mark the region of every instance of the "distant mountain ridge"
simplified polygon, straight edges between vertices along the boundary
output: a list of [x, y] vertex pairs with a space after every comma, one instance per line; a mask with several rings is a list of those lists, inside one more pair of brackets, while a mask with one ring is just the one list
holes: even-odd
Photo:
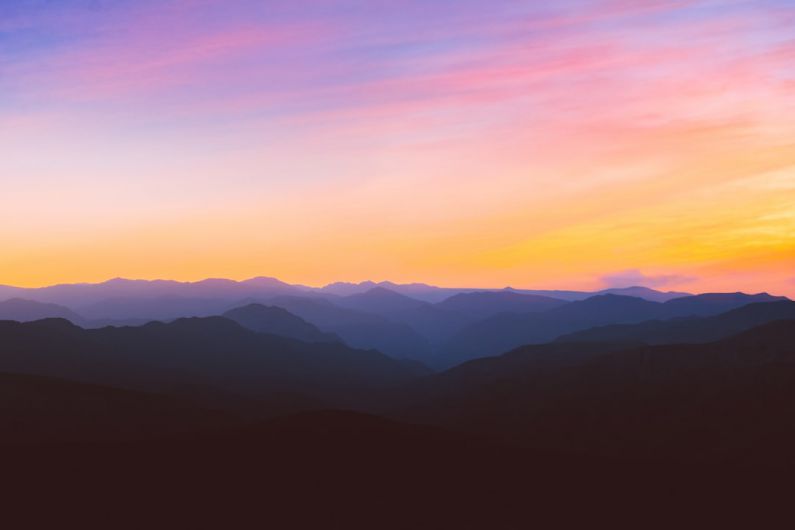
[[679, 297], [690, 296], [692, 293], [678, 292], [664, 292], [645, 287], [637, 286], [621, 288], [611, 288], [595, 291], [551, 290], [517, 289], [512, 287], [498, 288], [455, 288], [439, 287], [422, 283], [400, 284], [387, 281], [380, 282], [366, 281], [358, 283], [339, 282], [326, 285], [317, 291], [339, 296], [348, 296], [365, 292], [378, 287], [384, 288], [404, 295], [431, 303], [437, 303], [456, 295], [479, 292], [507, 292], [519, 294], [544, 296], [567, 301], [579, 301], [595, 295], [604, 294], [618, 294], [638, 297], [654, 301], [662, 302]]
[[[253, 302], [281, 308], [316, 328], [319, 333], [335, 335], [352, 347], [378, 350], [394, 358], [418, 360], [441, 369], [472, 358], [498, 354], [520, 345], [552, 341], [563, 335], [599, 326], [638, 323], [646, 320], [715, 315], [751, 303], [786, 299], [765, 294], [713, 293], [694, 295], [677, 292], [663, 292], [643, 287], [614, 288], [593, 293], [574, 291], [545, 291], [512, 289], [465, 289], [444, 288], [420, 283], [402, 284], [387, 282], [336, 283], [320, 288], [289, 284], [274, 278], [259, 277], [243, 281], [210, 279], [194, 282], [127, 280], [119, 278], [99, 284], [60, 285], [38, 289], [24, 289], [0, 286], [0, 300], [8, 293], [15, 294], [14, 310], [6, 310], [4, 318], [27, 321], [48, 317], [65, 318], [85, 328], [126, 325], [138, 326], [151, 321], [168, 322], [180, 318], [217, 316]], [[286, 327], [281, 330], [289, 337], [317, 341], [318, 334]], [[21, 295], [30, 301], [28, 310], [21, 307]], [[248, 327], [265, 326], [268, 322], [247, 322]], [[35, 312], [31, 309], [35, 303], [61, 306], [40, 306]]]
[[22, 322], [26, 322], [40, 320], [48, 318], [61, 318], [66, 319], [78, 325], [85, 322], [84, 316], [78, 314], [67, 307], [56, 304], [39, 302], [18, 298], [14, 298], [0, 302], [0, 320], [9, 320]]
[[334, 304], [343, 307], [382, 315], [386, 316], [408, 310], [414, 309], [427, 303], [420, 300], [415, 299], [382, 286], [378, 286], [364, 292], [353, 294], [332, 300]]
[[0, 299], [15, 297], [61, 304], [78, 309], [83, 307], [110, 299], [145, 298], [162, 298], [166, 297], [183, 298], [238, 299], [256, 295], [297, 294], [311, 290], [306, 287], [288, 284], [274, 278], [259, 277], [238, 282], [226, 279], [207, 279], [195, 282], [181, 282], [169, 280], [133, 280], [117, 278], [105, 282], [92, 284], [62, 284], [39, 288], [23, 288], [7, 286], [0, 286]]
[[503, 313], [524, 313], [545, 311], [566, 305], [566, 301], [556, 298], [541, 295], [523, 294], [512, 291], [482, 291], [457, 294], [440, 302], [435, 306], [451, 311], [456, 311], [477, 319], [486, 318], [494, 314]]
[[401, 284], [388, 281], [377, 282], [367, 281], [357, 283], [337, 282], [321, 287], [314, 287], [287, 283], [275, 278], [262, 276], [240, 281], [218, 278], [213, 278], [192, 282], [183, 282], [171, 280], [140, 280], [117, 278], [98, 283], [61, 284], [37, 288], [28, 288], [0, 285], [0, 299], [17, 298], [60, 304], [77, 309], [111, 299], [167, 297], [178, 298], [242, 300], [248, 298], [285, 295], [306, 295], [334, 297], [342, 297], [363, 293], [377, 287], [383, 288], [427, 303], [437, 303], [457, 294], [476, 292], [495, 292], [506, 291], [515, 293], [540, 295], [570, 301], [581, 300], [597, 294], [613, 293], [630, 295], [660, 301], [679, 296], [687, 296], [688, 293], [666, 293], [643, 287], [633, 287], [595, 291], [547, 290], [466, 287], [458, 288], [440, 287], [422, 283]]
[[753, 303], [781, 301], [788, 299], [763, 293], [752, 295], [740, 293], [715, 293], [672, 299], [662, 303], [645, 300], [640, 298], [610, 294], [598, 295], [540, 313], [514, 314], [501, 314], [475, 323], [463, 329], [445, 345], [437, 366], [450, 366], [471, 359], [499, 354], [525, 344], [537, 344], [549, 342], [561, 336], [594, 327], [615, 324], [634, 324], [650, 320], [682, 317], [715, 315]]
[[353, 347], [365, 349], [375, 349], [392, 357], [419, 360], [431, 356], [431, 347], [428, 340], [407, 324], [391, 320], [381, 315], [335, 305], [330, 299], [308, 296], [278, 296], [271, 298], [252, 300], [255, 302], [282, 308], [308, 322], [327, 333], [332, 333], [342, 338], [345, 343]]
[[795, 320], [795, 302], [787, 300], [752, 303], [715, 316], [678, 318], [666, 320], [654, 320], [633, 324], [616, 324], [588, 329], [559, 337], [556, 342], [601, 342], [634, 341], [653, 344], [701, 343], [714, 341], [743, 332], [754, 327], [778, 320]]
[[678, 298], [694, 296], [690, 293], [669, 291], [667, 292], [658, 291], [647, 287], [633, 286], [634, 287], [616, 288], [609, 288], [593, 293], [597, 295], [604, 294], [613, 294], [627, 296], [632, 296], [655, 302], [666, 302]]

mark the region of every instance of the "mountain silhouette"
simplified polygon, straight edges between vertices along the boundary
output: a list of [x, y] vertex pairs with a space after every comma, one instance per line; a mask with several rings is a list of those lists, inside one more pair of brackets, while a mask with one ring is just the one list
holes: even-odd
[[571, 303], [561, 307], [550, 310], [546, 314], [554, 318], [575, 322], [579, 325], [586, 322], [606, 320], [632, 320], [640, 318], [644, 315], [653, 315], [661, 311], [662, 304], [635, 297], [610, 294], [604, 294], [591, 297], [587, 299]]
[[[143, 300], [165, 299], [169, 298], [224, 301], [228, 304], [248, 299], [264, 299], [279, 296], [305, 296], [317, 298], [330, 297], [345, 297], [366, 292], [375, 288], [382, 288], [417, 300], [435, 304], [458, 294], [477, 292], [511, 292], [519, 294], [538, 295], [569, 301], [577, 301], [601, 294], [615, 294], [638, 297], [653, 301], [663, 302], [671, 299], [689, 296], [689, 293], [665, 292], [639, 286], [591, 291], [521, 289], [508, 288], [500, 289], [487, 289], [475, 287], [448, 288], [420, 283], [403, 284], [387, 281], [378, 282], [368, 281], [357, 283], [337, 282], [318, 288], [286, 283], [275, 278], [258, 277], [242, 281], [214, 278], [193, 282], [181, 282], [170, 280], [136, 280], [117, 278], [101, 283], [62, 284], [39, 288], [24, 288], [0, 285], [0, 299], [19, 298], [62, 305], [75, 309], [82, 313], [82, 308], [110, 300], [120, 300], [132, 298]], [[105, 314], [95, 318], [117, 319], [129, 317]], [[732, 309], [724, 306], [724, 310]]]
[[9, 320], [21, 322], [26, 322], [51, 318], [61, 318], [66, 319], [76, 324], [80, 324], [85, 322], [84, 318], [70, 309], [60, 305], [39, 302], [17, 298], [13, 298], [0, 303], [0, 320]]
[[[389, 318], [394, 321], [401, 322], [415, 330], [431, 344], [434, 354], [438, 346], [451, 338], [473, 320], [462, 313], [441, 308], [436, 304], [424, 303], [419, 306], [392, 314]], [[424, 358], [424, 362], [431, 358]]]
[[566, 301], [577, 301], [601, 294], [614, 294], [639, 297], [652, 301], [664, 302], [671, 299], [683, 296], [691, 296], [691, 293], [677, 292], [665, 292], [652, 289], [647, 287], [637, 286], [621, 288], [611, 288], [598, 291], [516, 289], [509, 287], [502, 289], [487, 289], [475, 287], [447, 288], [420, 283], [402, 284], [386, 281], [381, 282], [365, 281], [358, 283], [338, 282], [327, 285], [314, 291], [318, 293], [324, 293], [337, 296], [349, 296], [354, 294], [363, 293], [374, 288], [381, 287], [412, 298], [430, 303], [439, 303], [455, 295], [478, 292], [509, 292], [513, 293], [548, 297]]
[[[634, 523], [689, 499], [714, 522], [728, 503], [748, 506], [756, 494], [786, 504], [795, 432], [795, 320], [791, 320], [793, 301], [769, 301], [746, 305], [715, 316], [688, 316], [692, 303], [676, 318], [625, 325], [593, 342], [558, 342], [522, 346], [500, 356], [473, 360], [434, 375], [417, 364], [336, 343], [297, 340], [268, 332], [292, 333], [308, 338], [329, 332], [273, 304], [236, 307], [228, 312], [261, 332], [224, 317], [189, 318], [137, 326], [84, 329], [60, 318], [28, 322], [0, 321], [0, 443], [5, 450], [4, 477], [13, 487], [4, 500], [13, 507], [26, 491], [35, 502], [62, 502], [67, 508], [46, 510], [62, 521], [68, 507], [84, 511], [86, 498], [105, 525], [115, 517], [163, 521], [237, 527], [261, 520], [280, 527], [364, 527], [506, 528], [572, 519], [578, 527], [618, 511]], [[625, 296], [603, 295], [537, 312], [497, 314], [492, 319], [528, 327], [536, 335], [607, 319], [667, 318], [669, 305]], [[372, 313], [337, 306], [332, 297], [287, 296], [280, 299], [330, 325], [363, 329], [405, 329], [406, 325]], [[453, 316], [475, 318], [422, 301], [418, 306], [395, 309], [394, 318]], [[675, 326], [653, 332], [703, 343], [647, 345], [646, 326]], [[725, 304], [701, 299], [694, 304], [698, 311], [714, 311]]]
[[[372, 389], [406, 382], [426, 372], [420, 365], [394, 360], [376, 351], [357, 350], [340, 343], [311, 343], [247, 330], [235, 322], [221, 317], [181, 319], [167, 324], [154, 322], [140, 327], [113, 327], [85, 330], [63, 320], [44, 320], [30, 323], [0, 322], [0, 341], [4, 346], [4, 355], [0, 356], [0, 372], [58, 377], [80, 382], [107, 385], [129, 389], [197, 397], [196, 388], [216, 389], [220, 392], [262, 401], [285, 395], [305, 396], [314, 402], [341, 405]], [[181, 387], [191, 390], [181, 394]], [[217, 404], [216, 392], [211, 401]]]
[[595, 294], [613, 294], [617, 295], [638, 297], [649, 301], [660, 302], [666, 302], [672, 299], [693, 296], [689, 293], [672, 291], [664, 292], [641, 286], [633, 286], [629, 287], [604, 289]]
[[150, 298], [126, 297], [109, 298], [80, 307], [80, 312], [93, 320], [102, 321], [114, 320], [121, 321], [165, 321], [189, 317], [203, 317], [216, 315], [222, 312], [227, 308], [229, 303], [226, 299], [204, 298], [192, 298], [176, 296], [159, 296]]
[[241, 423], [233, 416], [201, 408], [187, 402], [165, 396], [37, 376], [0, 373], [0, 396], [3, 404], [0, 408], [0, 428], [4, 444], [57, 443], [84, 441], [131, 441], [175, 435], [179, 433], [204, 431], [225, 428]]
[[664, 315], [669, 317], [686, 316], [707, 316], [714, 315], [735, 309], [752, 303], [788, 300], [786, 297], [772, 296], [767, 293], [762, 293], [751, 295], [738, 292], [736, 293], [709, 293], [673, 299], [665, 303]]
[[222, 316], [239, 324], [248, 329], [261, 333], [266, 333], [295, 339], [307, 342], [339, 342], [340, 338], [333, 334], [320, 331], [317, 327], [294, 315], [283, 308], [258, 304], [251, 304], [225, 312]]
[[769, 322], [780, 320], [795, 319], [795, 302], [785, 300], [779, 301], [753, 303], [716, 316], [708, 317], [695, 317], [648, 321], [636, 324], [619, 324], [593, 328], [565, 335], [556, 340], [562, 342], [598, 342], [635, 341], [650, 344], [693, 343], [709, 342], [721, 339]]
[[665, 459], [680, 461], [727, 458], [753, 461], [786, 458], [792, 462], [791, 447], [795, 440], [795, 421], [789, 413], [795, 403], [795, 320], [773, 322], [712, 343], [649, 346], [567, 343], [527, 346], [497, 357], [475, 360], [412, 384], [411, 390], [402, 389], [403, 408], [400, 419], [440, 425], [504, 439], [538, 450], [552, 450], [622, 459]]
[[314, 325], [323, 331], [336, 334], [346, 343], [356, 348], [375, 349], [395, 358], [417, 359], [422, 360], [432, 357], [432, 349], [427, 340], [409, 325], [391, 320], [379, 315], [338, 306], [327, 299], [290, 296], [281, 296], [262, 301], [265, 304], [280, 307]]
[[333, 304], [343, 307], [385, 316], [416, 308], [425, 303], [423, 302], [395, 292], [383, 287], [376, 287], [363, 293], [359, 293], [333, 300]]
[[552, 341], [563, 335], [595, 327], [616, 324], [632, 324], [655, 319], [666, 319], [696, 315], [708, 316], [721, 313], [750, 303], [769, 302], [783, 299], [766, 295], [749, 295], [741, 293], [732, 294], [700, 295], [673, 299], [663, 303], [654, 302], [638, 298], [610, 294], [594, 296], [585, 300], [577, 301], [540, 313], [514, 314], [503, 314], [488, 318], [468, 326], [455, 335], [444, 347], [438, 359], [441, 366], [450, 366], [470, 359], [500, 354], [524, 344], [537, 344]]
[[[169, 280], [133, 280], [118, 278], [95, 284], [63, 284], [40, 288], [23, 288], [0, 286], [0, 298], [22, 297], [30, 300], [61, 304], [78, 310], [109, 300], [119, 300], [132, 299], [153, 301], [150, 309], [157, 310], [157, 303], [152, 300], [167, 299], [224, 300], [228, 302], [251, 297], [266, 297], [301, 294], [310, 291], [307, 287], [288, 284], [273, 278], [260, 277], [240, 282], [224, 279], [208, 279], [196, 282], [181, 282]], [[100, 314], [90, 316], [100, 318], [129, 318], [125, 315]]]
[[595, 296], [585, 300], [572, 302], [540, 313], [503, 313], [475, 323], [465, 328], [444, 345], [442, 354], [439, 358], [442, 366], [451, 366], [467, 360], [503, 353], [524, 344], [535, 344], [548, 342], [563, 334], [600, 325], [615, 323], [637, 322], [654, 318], [662, 309], [662, 304], [652, 302], [638, 298], [608, 294]]
[[559, 299], [538, 295], [522, 294], [510, 291], [482, 291], [478, 292], [457, 294], [435, 305], [439, 308], [461, 313], [473, 319], [480, 320], [502, 313], [524, 313], [544, 311], [565, 305], [567, 302]]
[[321, 288], [320, 291], [337, 296], [347, 296], [365, 292], [378, 286], [377, 282], [369, 281], [359, 282], [361, 283], [343, 282], [336, 282], [328, 284]]
[[[402, 295], [383, 287], [376, 287], [368, 291], [341, 298], [329, 300], [335, 305], [381, 316], [391, 321], [407, 325], [432, 345], [440, 343], [448, 339], [461, 329], [472, 320], [462, 313], [450, 310], [437, 304], [433, 304]], [[427, 357], [419, 357], [426, 349], [415, 353], [414, 357], [426, 361]]]
[[368, 281], [358, 283], [338, 282], [326, 285], [315, 292], [345, 297], [357, 294], [361, 294], [376, 288], [386, 289], [410, 298], [428, 303], [436, 303], [456, 294], [477, 290], [473, 288], [446, 288], [420, 283], [400, 284], [388, 281], [376, 282]]

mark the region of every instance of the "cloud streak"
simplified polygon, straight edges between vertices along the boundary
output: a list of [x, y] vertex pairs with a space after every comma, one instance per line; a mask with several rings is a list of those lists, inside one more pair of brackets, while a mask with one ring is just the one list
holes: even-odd
[[648, 275], [636, 269], [630, 269], [605, 275], [601, 277], [601, 282], [608, 288], [619, 288], [639, 286], [653, 288], [658, 288], [692, 283], [698, 280], [696, 277], [677, 274]]

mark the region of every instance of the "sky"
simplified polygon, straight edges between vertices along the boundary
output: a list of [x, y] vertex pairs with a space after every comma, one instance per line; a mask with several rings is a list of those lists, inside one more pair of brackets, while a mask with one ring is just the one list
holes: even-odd
[[100, 281], [115, 277], [197, 280], [208, 277], [244, 278], [265, 275], [309, 285], [370, 279], [458, 286], [588, 289], [639, 284], [665, 290], [767, 292], [795, 295], [795, 3], [791, 0], [563, 0], [557, 1], [473, 0], [1, 0], [0, 5], [0, 283], [24, 286]]

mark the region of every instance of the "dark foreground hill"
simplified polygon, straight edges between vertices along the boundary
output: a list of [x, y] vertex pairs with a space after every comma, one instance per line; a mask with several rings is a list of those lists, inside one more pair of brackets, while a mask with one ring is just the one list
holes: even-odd
[[213, 317], [178, 320], [169, 324], [151, 323], [144, 326], [85, 330], [63, 320], [46, 320], [30, 323], [0, 322], [0, 372], [58, 377], [80, 382], [116, 386], [122, 388], [180, 395], [218, 406], [237, 406], [236, 400], [253, 400], [269, 402], [277, 407], [296, 401], [338, 406], [374, 389], [406, 383], [425, 371], [417, 364], [395, 360], [375, 351], [356, 350], [340, 343], [310, 343], [251, 331], [228, 319]]
[[505, 439], [531, 448], [601, 456], [618, 459], [657, 459], [683, 462], [724, 459], [795, 464], [795, 417], [791, 413], [795, 404], [795, 320], [774, 322], [717, 342], [704, 344], [645, 346], [563, 343], [523, 347], [498, 357], [473, 361], [416, 383], [411, 391], [400, 392], [404, 403], [400, 417]]
[[[637, 463], [631, 464], [499, 445], [441, 429], [396, 422], [376, 417], [345, 412], [323, 411], [282, 418], [266, 423], [150, 442], [0, 446], [4, 483], [11, 486], [4, 494], [4, 518], [11, 522], [15, 514], [23, 515], [28, 527], [43, 527], [66, 521], [81, 527], [220, 528], [274, 527], [291, 529], [322, 528], [516, 529], [539, 526], [574, 527], [603, 523], [615, 527], [636, 528], [640, 521], [651, 521], [644, 526], [683, 524], [695, 526], [730, 522], [760, 525], [778, 504], [787, 501], [788, 467], [752, 470], [736, 465]], [[748, 509], [754, 520], [744, 520], [737, 508]]]
[[[86, 331], [62, 321], [0, 324], [0, 360], [9, 367], [56, 370], [79, 377], [127, 377], [120, 382], [151, 384], [154, 373], [165, 387], [186, 383], [235, 390], [261, 388], [253, 394], [272, 397], [276, 380], [300, 391], [312, 389], [319, 400], [354, 403], [365, 409], [388, 411], [397, 421], [359, 413], [316, 411], [261, 422], [234, 418], [161, 396], [27, 376], [0, 376], [0, 390], [7, 389], [0, 411], [0, 428], [29, 433], [27, 437], [0, 436], [5, 521], [19, 509], [30, 526], [78, 525], [88, 516], [95, 527], [350, 528], [517, 528], [605, 524], [631, 527], [660, 525], [711, 527], [729, 522], [758, 527], [777, 505], [788, 506], [795, 439], [795, 322], [775, 322], [718, 342], [696, 345], [579, 344], [563, 343], [525, 347], [503, 356], [469, 362], [446, 372], [417, 380], [414, 368], [385, 357], [332, 344], [309, 344], [252, 332], [223, 318], [181, 320], [175, 323]], [[739, 519], [738, 508], [751, 509], [754, 520]]]
[[0, 373], [0, 430], [3, 444], [14, 444], [115, 441], [127, 442], [162, 437], [179, 433], [196, 432], [229, 427], [241, 423], [233, 415], [201, 408], [184, 401], [165, 396], [36, 376]]

